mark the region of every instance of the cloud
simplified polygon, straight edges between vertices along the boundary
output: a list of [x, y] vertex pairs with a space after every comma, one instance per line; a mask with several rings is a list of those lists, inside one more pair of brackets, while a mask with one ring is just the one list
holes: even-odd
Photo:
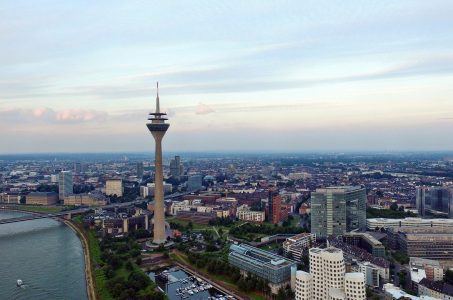
[[196, 108], [196, 114], [198, 115], [202, 115], [209, 114], [215, 112], [211, 107], [205, 104], [201, 103], [200, 102]]
[[[274, 90], [298, 89], [324, 85], [405, 78], [435, 75], [448, 75], [453, 74], [453, 55], [433, 55], [429, 57], [422, 57], [414, 61], [402, 64], [394, 64], [376, 71], [362, 72], [345, 76], [325, 76], [317, 78], [284, 78], [276, 77], [270, 66], [266, 65], [253, 68], [244, 68], [243, 64], [221, 67], [210, 67], [190, 69], [172, 70], [168, 78], [164, 78], [165, 85], [163, 91], [165, 95], [216, 94], [259, 92]], [[128, 82], [111, 84], [110, 83], [64, 87], [52, 90], [44, 89], [40, 86], [31, 86], [27, 89], [2, 90], [0, 97], [4, 99], [28, 99], [40, 97], [45, 98], [58, 98], [73, 97], [79, 99], [83, 97], [101, 99], [126, 99], [148, 97], [156, 92], [153, 85], [144, 85], [142, 80]], [[270, 76], [260, 76], [256, 74], [267, 74]]]
[[106, 119], [108, 115], [106, 112], [92, 110], [66, 109], [68, 110], [59, 111], [55, 113], [55, 117], [58, 122], [82, 122], [97, 121], [101, 121]]
[[96, 122], [103, 121], [108, 118], [108, 113], [102, 111], [94, 110], [72, 109], [58, 110], [54, 110], [50, 108], [42, 107], [31, 109], [20, 109], [16, 108], [3, 110], [0, 110], [0, 122], [2, 121], [10, 123], [19, 123], [17, 122], [26, 123], [73, 123]]

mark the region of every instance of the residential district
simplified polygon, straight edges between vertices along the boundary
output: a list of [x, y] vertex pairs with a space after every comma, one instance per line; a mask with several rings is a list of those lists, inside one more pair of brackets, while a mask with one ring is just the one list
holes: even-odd
[[[162, 184], [156, 181], [158, 166], [150, 154], [13, 155], [0, 157], [0, 208], [30, 211], [33, 217], [47, 217], [65, 219], [77, 229], [86, 243], [95, 299], [386, 299], [453, 299], [453, 159], [451, 155], [439, 153], [423, 154], [269, 154], [204, 154], [182, 153], [162, 157]], [[163, 207], [157, 201], [155, 188], [162, 189], [164, 196]], [[163, 240], [156, 238], [156, 230], [162, 229]], [[161, 209], [164, 213], [162, 220], [156, 217]]]

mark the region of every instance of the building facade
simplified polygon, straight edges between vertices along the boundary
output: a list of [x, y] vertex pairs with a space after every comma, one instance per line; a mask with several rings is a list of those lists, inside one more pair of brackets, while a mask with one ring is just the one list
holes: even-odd
[[136, 171], [137, 177], [140, 181], [143, 177], [144, 173], [144, 166], [143, 162], [137, 162], [136, 167]]
[[416, 218], [408, 217], [410, 218], [399, 219], [373, 218], [367, 219], [367, 230], [374, 230], [383, 228], [387, 229], [392, 228], [396, 229], [402, 227], [417, 227], [440, 228], [444, 228], [449, 227], [453, 228], [453, 219], [443, 219], [445, 218], [429, 219]]
[[192, 175], [188, 177], [187, 186], [187, 190], [190, 191], [197, 191], [202, 189], [202, 182], [203, 178], [202, 175]]
[[236, 215], [236, 217], [240, 220], [248, 221], [250, 222], [261, 223], [265, 221], [265, 212], [263, 211], [252, 211], [249, 206], [244, 204], [237, 208]]
[[118, 197], [122, 197], [123, 195], [124, 190], [123, 189], [123, 184], [122, 179], [110, 179], [106, 181], [105, 195], [112, 196], [116, 195]]
[[278, 224], [281, 220], [281, 210], [282, 200], [281, 196], [277, 193], [273, 191], [269, 191], [268, 204], [268, 221], [274, 224]]
[[449, 300], [453, 300], [453, 285], [440, 281], [430, 281], [425, 278], [419, 282], [418, 287], [418, 291], [420, 296], [431, 297], [435, 299]]
[[73, 176], [72, 172], [68, 171], [63, 171], [59, 173], [58, 183], [59, 181], [59, 200], [64, 202], [64, 198], [68, 196], [73, 194]]
[[0, 193], [0, 203], [16, 204], [20, 204], [20, 201], [21, 197], [19, 194], [15, 193]]
[[345, 273], [345, 264], [342, 250], [331, 247], [323, 249], [319, 248], [312, 248], [309, 250], [310, 268], [310, 273], [299, 271], [296, 272], [296, 279], [295, 290], [296, 300], [324, 300], [328, 299], [343, 300], [366, 300], [365, 281], [365, 276], [361, 273]]
[[243, 272], [250, 273], [268, 281], [271, 289], [273, 293], [277, 293], [279, 288], [286, 286], [291, 283], [291, 268], [296, 268], [297, 266], [296, 262], [287, 259], [283, 257], [270, 252], [266, 251], [244, 244], [232, 244], [230, 247], [230, 252], [228, 258], [230, 264], [237, 267]]
[[391, 227], [388, 231], [388, 237], [389, 245], [394, 249], [400, 250], [406, 253], [410, 257], [419, 257], [438, 260], [449, 260], [453, 259], [453, 228], [429, 228], [407, 227], [403, 227], [396, 229]]
[[312, 246], [316, 240], [316, 236], [314, 234], [310, 233], [302, 233], [296, 235], [292, 237], [287, 238], [283, 244], [283, 248], [286, 255], [288, 255], [290, 252], [293, 257], [293, 259], [297, 261], [301, 261], [303, 254], [304, 251]]
[[435, 187], [428, 187], [422, 186], [416, 188], [416, 206], [420, 216], [424, 216], [429, 213], [440, 215], [448, 216], [448, 218], [453, 218], [453, 186]]
[[108, 204], [109, 203], [109, 199], [102, 194], [100, 193], [86, 193], [82, 194], [76, 194], [65, 197], [64, 201], [64, 205], [86, 206], [103, 206]]
[[53, 192], [32, 192], [27, 195], [26, 196], [26, 204], [39, 205], [54, 205], [58, 203], [59, 198], [57, 193]]
[[351, 233], [346, 233], [342, 236], [345, 243], [361, 248], [372, 254], [376, 257], [385, 257], [385, 246], [378, 240], [369, 233], [361, 232], [349, 232]]
[[339, 187], [333, 187], [318, 189], [312, 193], [311, 200], [311, 231], [318, 237], [326, 237], [339, 235], [352, 230], [366, 230], [366, 189], [360, 186], [341, 186]]
[[170, 164], [170, 175], [173, 177], [178, 178], [183, 175], [183, 165], [182, 165], [180, 156], [175, 156], [174, 159], [171, 159]]

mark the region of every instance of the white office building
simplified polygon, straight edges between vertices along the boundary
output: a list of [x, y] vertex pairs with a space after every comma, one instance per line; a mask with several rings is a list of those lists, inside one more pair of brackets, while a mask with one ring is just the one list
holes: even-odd
[[112, 196], [116, 195], [118, 197], [122, 197], [124, 192], [122, 179], [111, 179], [106, 181], [106, 185], [105, 192], [106, 195]]
[[399, 219], [374, 218], [367, 219], [367, 230], [373, 230], [383, 228], [387, 229], [392, 228], [397, 229], [403, 227], [417, 227], [424, 228], [422, 227], [437, 228], [446, 228], [453, 227], [453, 219], [427, 219], [408, 217], [409, 218]]
[[286, 255], [287, 253], [287, 256], [290, 252], [291, 254], [296, 261], [300, 261], [302, 258], [304, 250], [310, 248], [311, 245], [316, 241], [316, 237], [314, 234], [310, 233], [301, 233], [288, 238], [287, 238], [285, 242], [283, 242], [283, 248]]
[[[260, 223], [265, 221], [265, 212], [263, 211], [252, 211], [248, 205], [244, 204], [237, 208], [236, 217], [240, 220], [241, 220]], [[236, 199], [232, 198], [233, 199], [237, 202]]]
[[339, 249], [332, 247], [325, 248], [327, 249], [313, 248], [309, 249], [310, 267], [310, 273], [299, 271], [296, 272], [296, 283], [295, 288], [296, 300], [324, 300], [328, 299], [335, 300], [366, 300], [365, 283], [365, 277], [363, 273], [345, 273], [345, 265], [343, 256], [343, 252]]

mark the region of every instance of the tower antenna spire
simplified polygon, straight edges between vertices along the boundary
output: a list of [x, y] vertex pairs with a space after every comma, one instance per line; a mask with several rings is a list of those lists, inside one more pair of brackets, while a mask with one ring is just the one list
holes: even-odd
[[157, 81], [157, 90], [156, 105], [156, 113], [158, 113], [159, 115], [160, 111], [160, 107], [159, 92], [159, 86]]

